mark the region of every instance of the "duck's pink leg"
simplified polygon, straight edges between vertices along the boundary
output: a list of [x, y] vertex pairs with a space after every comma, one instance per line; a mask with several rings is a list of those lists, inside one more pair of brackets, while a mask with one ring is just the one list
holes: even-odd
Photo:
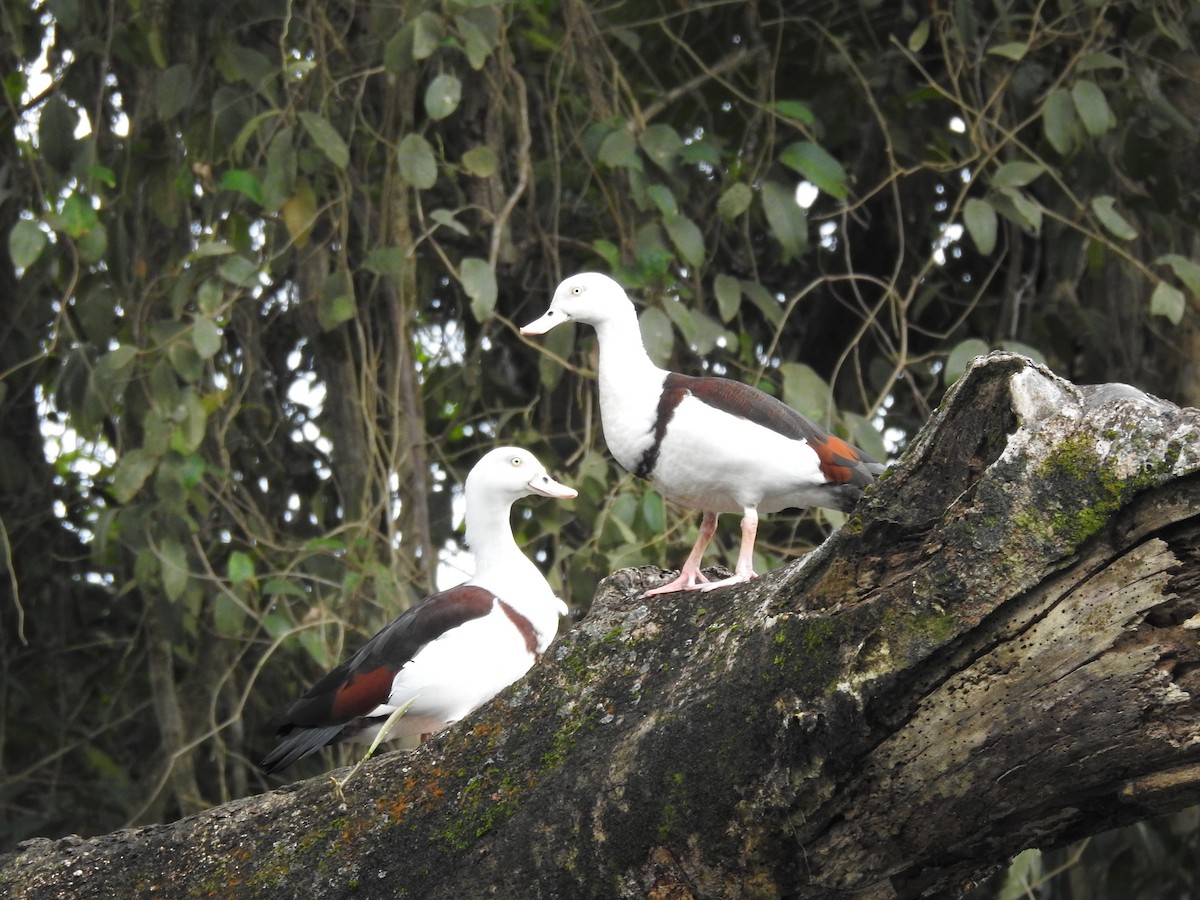
[[745, 507], [741, 526], [741, 545], [734, 575], [718, 581], [710, 581], [696, 588], [702, 591], [708, 591], [724, 586], [746, 582], [758, 576], [753, 570], [753, 551], [756, 538], [758, 519], [756, 507]]
[[700, 565], [705, 549], [715, 533], [718, 517], [716, 513], [704, 512], [697, 539], [678, 577], [669, 583], [647, 591], [642, 595], [646, 597], [686, 590], [700, 589], [709, 583], [709, 579], [701, 573]]

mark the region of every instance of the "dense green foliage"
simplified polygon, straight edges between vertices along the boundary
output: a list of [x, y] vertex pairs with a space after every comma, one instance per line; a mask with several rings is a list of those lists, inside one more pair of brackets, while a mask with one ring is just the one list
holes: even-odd
[[[1033, 353], [1075, 381], [1126, 381], [1180, 403], [1200, 404], [1197, 215], [1200, 210], [1200, 9], [1181, 1], [795, 4], [449, 0], [48, 3], [3, 5], [5, 102], [0, 130], [0, 304], [0, 573], [4, 575], [0, 755], [0, 842], [170, 817], [268, 786], [251, 765], [271, 742], [261, 724], [302, 685], [434, 583], [439, 553], [455, 546], [453, 490], [478, 455], [498, 441], [525, 444], [582, 495], [573, 505], [529, 503], [515, 524], [573, 606], [585, 609], [597, 578], [624, 564], [677, 565], [698, 524], [623, 474], [605, 453], [595, 402], [593, 336], [565, 329], [526, 343], [514, 327], [540, 315], [560, 277], [586, 268], [613, 272], [636, 294], [651, 354], [679, 370], [724, 373], [762, 386], [882, 456], [905, 443], [972, 355], [1001, 345]], [[815, 513], [763, 522], [759, 571], [817, 541], [838, 519]]]

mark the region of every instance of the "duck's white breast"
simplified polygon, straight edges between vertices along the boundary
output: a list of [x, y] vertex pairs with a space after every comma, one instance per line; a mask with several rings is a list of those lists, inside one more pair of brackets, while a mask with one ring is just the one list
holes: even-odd
[[619, 365], [602, 365], [600, 373], [600, 403], [602, 426], [606, 443], [611, 453], [623, 467], [630, 471], [636, 471], [643, 455], [653, 444], [659, 402], [666, 373], [654, 369], [649, 372], [627, 369]]

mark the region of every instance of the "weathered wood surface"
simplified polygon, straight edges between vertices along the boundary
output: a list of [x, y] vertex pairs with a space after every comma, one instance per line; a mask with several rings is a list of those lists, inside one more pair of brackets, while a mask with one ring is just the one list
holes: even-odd
[[417, 752], [387, 754], [367, 764], [339, 799], [321, 778], [175, 822], [84, 840], [33, 840], [0, 861], [0, 887], [13, 897], [156, 896], [825, 898], [950, 896], [1027, 846], [1045, 847], [1200, 802], [1200, 411], [1177, 409], [1122, 386], [1078, 389], [1016, 355], [995, 354], [967, 371], [901, 462], [872, 490], [846, 526], [814, 554], [735, 590], [640, 600], [638, 594], [661, 577], [657, 570], [624, 570], [601, 583], [593, 609], [518, 686]]

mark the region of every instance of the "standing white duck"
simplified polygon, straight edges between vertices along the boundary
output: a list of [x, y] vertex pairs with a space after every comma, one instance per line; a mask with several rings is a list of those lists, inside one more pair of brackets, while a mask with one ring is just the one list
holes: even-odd
[[[685, 590], [708, 590], [753, 579], [753, 553], [759, 513], [794, 507], [823, 506], [848, 512], [884, 467], [863, 453], [778, 400], [753, 387], [725, 378], [688, 376], [659, 369], [646, 354], [634, 305], [617, 282], [601, 273], [581, 273], [560, 283], [545, 314], [520, 330], [525, 335], [543, 334], [563, 322], [576, 321], [595, 327], [599, 345], [599, 396], [603, 432], [611, 453], [624, 468], [649, 481], [665, 498], [704, 512], [698, 537], [677, 579], [646, 592], [647, 596]], [[741, 545], [733, 576], [712, 582], [699, 569], [703, 554], [716, 529], [719, 513], [741, 512]]]
[[552, 479], [542, 464], [527, 450], [506, 446], [488, 452], [469, 472], [465, 486], [466, 539], [475, 556], [475, 573], [467, 582], [423, 599], [392, 620], [347, 660], [323, 677], [271, 724], [282, 741], [260, 763], [267, 773], [278, 771], [328, 744], [344, 741], [372, 742], [393, 713], [404, 710], [384, 739], [431, 734], [466, 715], [525, 674], [555, 637], [561, 616], [569, 612], [534, 564], [519, 550], [511, 531], [510, 510], [515, 500], [533, 494], [562, 499], [577, 497], [577, 491]]

